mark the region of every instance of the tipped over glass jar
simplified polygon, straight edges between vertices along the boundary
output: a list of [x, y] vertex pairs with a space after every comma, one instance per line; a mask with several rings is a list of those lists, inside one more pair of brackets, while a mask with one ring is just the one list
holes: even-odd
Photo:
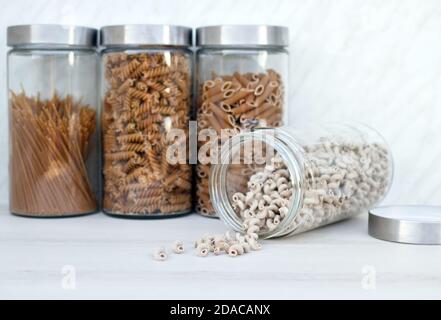
[[354, 216], [378, 204], [386, 195], [390, 187], [393, 175], [393, 159], [388, 145], [379, 133], [364, 125], [351, 125], [340, 123], [331, 123], [322, 125], [310, 125], [302, 127], [263, 128], [239, 134], [224, 143], [221, 149], [218, 163], [213, 165], [210, 182], [210, 195], [216, 212], [228, 227], [238, 232], [244, 232], [251, 236], [258, 235], [259, 238], [272, 238], [293, 235], [339, 221]]

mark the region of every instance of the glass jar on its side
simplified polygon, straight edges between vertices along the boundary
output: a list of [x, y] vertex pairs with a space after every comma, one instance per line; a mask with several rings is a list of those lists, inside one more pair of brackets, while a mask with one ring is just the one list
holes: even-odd
[[[157, 25], [123, 25], [104, 27], [101, 31], [101, 45], [105, 48], [102, 52], [102, 134], [103, 166], [103, 208], [106, 213], [117, 216], [134, 217], [155, 217], [174, 216], [192, 212], [192, 170], [188, 160], [188, 142], [189, 124], [192, 102], [192, 54], [190, 50], [192, 34], [191, 29], [177, 26]], [[172, 152], [172, 145], [177, 152], [179, 156]]]
[[58, 217], [87, 214], [98, 210], [99, 165], [97, 124], [98, 84], [97, 30], [85, 27], [53, 25], [24, 25], [9, 27], [7, 31], [8, 46], [12, 47], [8, 54], [9, 122], [9, 153], [10, 211], [15, 214], [26, 216], [47, 217]]
[[199, 161], [197, 167], [197, 198], [196, 211], [205, 216], [217, 216], [209, 197], [209, 181], [210, 169], [214, 151], [211, 146], [216, 145], [220, 148], [221, 140], [252, 129], [258, 127], [280, 127], [286, 120], [286, 100], [288, 73], [288, 63], [289, 55], [287, 49], [289, 42], [288, 28], [275, 26], [242, 25], [204, 27], [197, 29], [197, 86], [196, 90], [197, 106], [198, 138]]
[[383, 138], [375, 131], [363, 125], [327, 124], [327, 125], [298, 128], [259, 129], [233, 137], [221, 150], [221, 163], [214, 165], [210, 182], [210, 192], [215, 210], [228, 227], [240, 232], [246, 231], [250, 220], [257, 227], [254, 231], [262, 238], [269, 238], [287, 236], [310, 230], [351, 217], [377, 205], [386, 195], [390, 187], [393, 175], [393, 163], [390, 150]]

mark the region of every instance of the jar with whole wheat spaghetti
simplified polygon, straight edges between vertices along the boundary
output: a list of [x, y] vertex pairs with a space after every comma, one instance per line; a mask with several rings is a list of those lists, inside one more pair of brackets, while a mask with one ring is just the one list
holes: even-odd
[[8, 54], [9, 115], [10, 149], [9, 163], [10, 197], [10, 211], [18, 215], [42, 217], [57, 217], [88, 214], [98, 210], [98, 142], [96, 113], [98, 102], [98, 80], [97, 76], [98, 56], [96, 52], [97, 40], [97, 30], [83, 27], [54, 25], [24, 25], [8, 27], [8, 46], [12, 47]]
[[177, 215], [188, 213], [192, 210], [192, 169], [188, 162], [188, 135], [191, 106], [192, 74], [191, 29], [183, 27], [163, 25], [122, 25], [104, 27], [101, 31], [101, 44], [105, 49], [102, 54], [102, 89], [103, 93], [102, 102], [103, 189], [103, 207], [105, 212], [112, 215], [131, 217], [157, 217]]
[[275, 26], [241, 25], [223, 25], [197, 28], [197, 98], [198, 144], [199, 156], [197, 170], [196, 211], [202, 215], [212, 217], [216, 215], [209, 196], [209, 180], [211, 164], [218, 160], [218, 149], [225, 140], [231, 137], [258, 127], [279, 127], [286, 122], [285, 106], [286, 102], [288, 62], [288, 28]]

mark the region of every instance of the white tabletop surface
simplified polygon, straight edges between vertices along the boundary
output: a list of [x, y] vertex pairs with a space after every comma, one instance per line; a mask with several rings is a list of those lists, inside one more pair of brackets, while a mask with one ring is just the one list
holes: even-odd
[[[408, 298], [441, 298], [441, 251], [439, 246], [419, 246], [389, 243], [371, 238], [367, 235], [367, 216], [363, 215], [331, 226], [286, 239], [265, 241], [262, 251], [235, 258], [225, 256], [198, 258], [191, 247], [192, 241], [207, 232], [222, 232], [226, 229], [219, 220], [205, 218], [194, 215], [174, 219], [156, 220], [131, 220], [111, 218], [101, 214], [65, 219], [32, 219], [13, 216], [2, 206], [0, 216], [0, 298], [52, 298], [61, 299], [76, 298], [81, 299], [100, 298], [147, 299], [274, 299], [347, 298], [351, 299]], [[175, 240], [183, 240], [189, 249], [182, 255], [171, 254], [166, 262], [157, 262], [151, 259], [151, 251], [158, 246], [169, 246]]]

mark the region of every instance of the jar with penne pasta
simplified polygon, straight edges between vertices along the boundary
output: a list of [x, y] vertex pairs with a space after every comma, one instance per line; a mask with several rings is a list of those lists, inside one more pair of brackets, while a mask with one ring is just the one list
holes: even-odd
[[9, 134], [10, 211], [17, 215], [40, 217], [58, 217], [88, 214], [98, 210], [99, 162], [99, 143], [97, 131], [98, 77], [97, 30], [85, 27], [54, 25], [23, 25], [9, 27], [7, 31], [8, 45], [12, 48], [8, 55], [9, 117]]
[[289, 42], [288, 28], [276, 26], [242, 25], [223, 25], [197, 28], [197, 107], [198, 143], [197, 188], [196, 192], [197, 198], [196, 211], [204, 216], [215, 217], [216, 214], [209, 196], [209, 179], [211, 165], [218, 161], [218, 149], [225, 140], [239, 133], [253, 130], [258, 127], [278, 127], [286, 123], [286, 100], [288, 69], [288, 54], [287, 47]]
[[192, 44], [192, 30], [185, 27], [162, 25], [121, 25], [104, 27], [101, 31], [101, 44], [105, 49], [102, 53], [102, 139], [103, 161], [103, 210], [110, 215], [132, 217], [157, 217], [174, 216], [189, 213], [192, 209], [192, 169], [188, 160], [188, 139], [192, 100], [192, 52], [188, 49]]

